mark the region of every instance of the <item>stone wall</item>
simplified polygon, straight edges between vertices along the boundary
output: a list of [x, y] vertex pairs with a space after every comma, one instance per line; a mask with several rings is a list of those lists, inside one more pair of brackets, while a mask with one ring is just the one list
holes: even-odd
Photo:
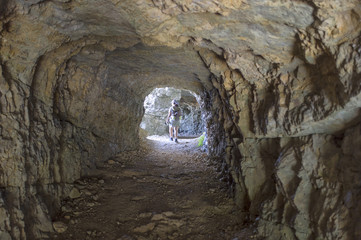
[[[270, 239], [356, 239], [360, 237], [358, 222], [361, 216], [355, 210], [359, 207], [352, 202], [358, 196], [360, 169], [358, 161], [359, 149], [350, 146], [358, 146], [360, 138], [361, 103], [360, 94], [360, 84], [352, 84], [360, 75], [359, 52], [360, 45], [357, 37], [347, 47], [343, 44], [336, 53], [328, 53], [335, 56], [334, 60], [320, 56], [314, 64], [307, 63], [300, 59], [296, 59], [287, 66], [273, 66], [266, 73], [258, 72], [264, 76], [254, 83], [246, 79], [241, 70], [229, 68], [228, 59], [220, 59], [212, 52], [200, 50], [200, 54], [214, 75], [212, 82], [220, 97], [218, 106], [222, 109], [213, 116], [218, 116], [225, 132], [227, 172], [231, 175], [235, 190], [235, 198], [241, 210], [258, 223], [259, 235]], [[340, 69], [336, 66], [339, 61], [350, 67]]]
[[[304, 137], [281, 139], [266, 142], [262, 141], [247, 141], [240, 146], [248, 153], [242, 163], [242, 167], [245, 177], [246, 188], [253, 190], [248, 192], [252, 204], [250, 209], [256, 216], [260, 215], [259, 222], [260, 234], [264, 236], [273, 236], [269, 239], [277, 239], [281, 237], [289, 239], [360, 239], [359, 207], [355, 200], [359, 194], [360, 182], [360, 164], [357, 163], [360, 155], [360, 150], [350, 146], [360, 143], [360, 124], [336, 135], [318, 134]], [[270, 153], [269, 161], [251, 161], [257, 158], [253, 153], [263, 151], [264, 146], [271, 144], [276, 151]], [[274, 166], [273, 171], [268, 171], [268, 165]], [[260, 193], [268, 192], [262, 196], [256, 196]], [[256, 178], [254, 172], [258, 173]], [[268, 182], [272, 180], [272, 185]], [[261, 212], [257, 211], [261, 207]], [[262, 201], [253, 201], [257, 199]]]
[[180, 104], [183, 116], [179, 130], [179, 136], [194, 136], [201, 135], [204, 130], [203, 123], [201, 117], [201, 110], [196, 98], [191, 92], [172, 88], [159, 88], [153, 90], [146, 98], [144, 104], [145, 112], [140, 127], [146, 130], [149, 135], [169, 135], [169, 126], [164, 124], [173, 99], [176, 99]]
[[[48, 232], [52, 232], [51, 218], [59, 211], [60, 200], [67, 196], [74, 181], [93, 172], [96, 166], [119, 151], [133, 149], [137, 147], [138, 126], [143, 113], [142, 100], [129, 94], [124, 89], [114, 88], [115, 83], [105, 77], [101, 81], [97, 81], [97, 76], [104, 74], [105, 69], [97, 68], [99, 63], [95, 61], [94, 65], [82, 63], [78, 58], [71, 58], [64, 67], [58, 73], [62, 77], [44, 79], [42, 73], [36, 74], [31, 89], [14, 81], [9, 75], [5, 76], [4, 86], [1, 98], [3, 124], [2, 141], [4, 149], [2, 153], [0, 185], [4, 190], [1, 196], [2, 210], [0, 229], [5, 239], [11, 237], [15, 239], [36, 239], [46, 237]], [[38, 65], [45, 68], [50, 67], [54, 58], [50, 57]], [[20, 121], [14, 126], [14, 121]], [[15, 116], [11, 117], [13, 112]]]

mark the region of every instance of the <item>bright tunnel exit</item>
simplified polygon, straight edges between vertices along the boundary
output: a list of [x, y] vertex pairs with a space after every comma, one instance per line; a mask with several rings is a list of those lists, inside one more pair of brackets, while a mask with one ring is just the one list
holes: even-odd
[[141, 129], [145, 130], [148, 136], [155, 135], [163, 136], [168, 134], [168, 125], [165, 123], [169, 108], [171, 107], [171, 101], [174, 99], [178, 101], [182, 112], [182, 119], [180, 124], [179, 133], [179, 138], [199, 137], [204, 131], [204, 124], [202, 120], [202, 115], [200, 106], [197, 99], [199, 97], [194, 93], [190, 91], [166, 87], [168, 88], [156, 88], [147, 96], [144, 102], [145, 113], [140, 126]]

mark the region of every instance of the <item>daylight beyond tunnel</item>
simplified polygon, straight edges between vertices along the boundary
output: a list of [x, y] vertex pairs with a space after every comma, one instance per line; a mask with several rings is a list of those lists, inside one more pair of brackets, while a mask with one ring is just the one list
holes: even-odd
[[143, 105], [146, 97], [156, 88], [170, 87], [190, 91], [197, 95], [208, 142], [207, 152], [214, 161], [223, 179], [227, 182], [242, 219], [256, 224], [258, 238], [271, 239], [361, 239], [361, 198], [359, 192], [361, 180], [360, 148], [361, 140], [361, 5], [359, 0], [299, 1], [248, 0], [240, 1], [218, 0], [193, 0], [187, 1], [159, 0], [119, 1], [103, 0], [39, 1], [3, 0], [0, 7], [0, 239], [39, 239], [48, 237], [53, 230], [52, 219], [61, 211], [61, 202], [68, 197], [75, 180], [85, 176], [90, 176], [110, 157], [121, 152], [137, 149], [139, 145], [139, 129], [144, 113]]
[[168, 135], [169, 131], [168, 127], [165, 123], [172, 101], [175, 100], [179, 102], [182, 114], [182, 119], [179, 130], [179, 137], [193, 137], [200, 136], [205, 130], [204, 124], [202, 118], [202, 113], [199, 104], [197, 100], [198, 96], [189, 91], [171, 88], [155, 88], [146, 98], [144, 104], [145, 111], [143, 119], [140, 125], [141, 128], [145, 130], [147, 135]]

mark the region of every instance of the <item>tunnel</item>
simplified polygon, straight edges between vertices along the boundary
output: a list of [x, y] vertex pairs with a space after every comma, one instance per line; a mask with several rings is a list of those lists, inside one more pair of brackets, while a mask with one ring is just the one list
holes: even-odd
[[63, 201], [69, 198], [76, 182], [94, 176], [113, 156], [140, 150], [139, 126], [144, 115], [144, 100], [153, 89], [169, 87], [190, 91], [198, 95], [207, 141], [206, 155], [220, 171], [220, 178], [226, 183], [241, 222], [252, 225], [255, 239], [361, 239], [360, 224], [361, 150], [361, 45], [361, 3], [357, 0], [338, 1], [248, 0], [237, 1], [225, 0], [141, 0], [135, 1], [97, 0], [1, 0], [0, 8], [0, 239], [47, 239], [54, 234], [53, 220], [61, 210]]

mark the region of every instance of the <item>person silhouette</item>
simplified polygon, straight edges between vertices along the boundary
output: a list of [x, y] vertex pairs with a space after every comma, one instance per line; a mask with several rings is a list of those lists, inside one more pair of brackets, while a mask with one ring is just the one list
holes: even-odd
[[168, 115], [166, 121], [167, 124], [169, 124], [169, 132], [170, 140], [173, 141], [173, 137], [176, 143], [178, 143], [178, 132], [180, 124], [180, 121], [182, 117], [182, 113], [177, 100], [173, 99], [171, 103], [172, 105], [169, 109]]

